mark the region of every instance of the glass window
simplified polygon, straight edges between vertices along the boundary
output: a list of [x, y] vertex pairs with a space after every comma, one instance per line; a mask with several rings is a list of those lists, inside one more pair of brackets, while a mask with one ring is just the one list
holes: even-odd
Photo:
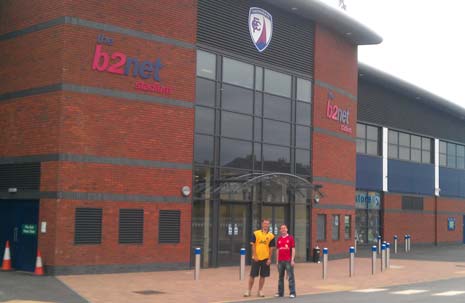
[[214, 110], [209, 108], [200, 107], [196, 107], [195, 110], [195, 131], [197, 132], [209, 134], [213, 134], [214, 132]]
[[356, 149], [357, 153], [366, 153], [365, 144], [365, 140], [360, 138], [357, 138], [356, 141]]
[[411, 135], [411, 146], [412, 148], [421, 149], [421, 137], [413, 135]]
[[254, 162], [254, 169], [257, 170], [261, 170], [262, 168], [262, 157], [261, 148], [261, 144], [257, 143], [255, 143], [254, 146], [254, 158], [253, 156]]
[[339, 215], [332, 215], [332, 240], [339, 240]]
[[322, 241], [326, 240], [326, 215], [322, 214], [318, 214], [317, 217], [317, 240]]
[[393, 144], [389, 144], [388, 147], [388, 157], [390, 158], [397, 159], [399, 157], [398, 154], [398, 146]]
[[263, 105], [263, 93], [257, 92], [255, 94], [255, 98], [254, 103], [255, 105], [254, 114], [258, 116], [262, 116], [263, 108], [262, 103]]
[[446, 142], [440, 141], [440, 153], [444, 153], [445, 154], [447, 150], [447, 146]]
[[431, 149], [431, 139], [422, 137], [422, 148], [423, 150], [427, 150], [430, 151]]
[[291, 94], [291, 76], [282, 73], [276, 72], [265, 68], [265, 92], [271, 93], [277, 95], [290, 98]]
[[308, 80], [306, 80], [299, 78], [297, 80], [297, 100], [309, 102], [311, 101], [311, 82]]
[[447, 158], [447, 167], [454, 168], [456, 167], [456, 159], [454, 155], [449, 155], [448, 153]]
[[300, 126], [296, 126], [296, 146], [298, 147], [310, 149], [310, 128], [308, 127]]
[[423, 150], [422, 153], [422, 163], [431, 163], [431, 152], [427, 150]]
[[255, 72], [255, 89], [261, 91], [263, 91], [263, 68], [259, 67], [256, 67]]
[[412, 147], [411, 152], [411, 160], [415, 162], [421, 162], [421, 150], [419, 149], [413, 149]]
[[288, 99], [272, 95], [264, 94], [264, 114], [263, 112], [264, 117], [272, 118], [278, 120], [291, 121], [291, 103], [290, 99]]
[[220, 157], [220, 165], [224, 166], [248, 169], [252, 168], [252, 143], [243, 141], [221, 138]]
[[344, 238], [347, 240], [351, 238], [351, 216], [349, 215], [345, 215], [344, 220]]
[[378, 128], [376, 127], [371, 126], [367, 126], [367, 139], [378, 141]]
[[223, 84], [222, 89], [222, 108], [243, 113], [252, 114], [253, 112], [253, 91], [246, 89], [237, 87], [231, 85]]
[[410, 148], [401, 146], [399, 146], [399, 159], [404, 160], [410, 160]]
[[296, 172], [297, 174], [306, 175], [310, 175], [311, 171], [310, 170], [310, 151], [306, 150], [304, 150], [296, 149]]
[[464, 169], [464, 157], [457, 157], [457, 161], [456, 166], [458, 169]]
[[388, 143], [391, 144], [397, 144], [398, 142], [398, 132], [390, 130], [388, 132]]
[[439, 157], [440, 166], [446, 166], [447, 164], [447, 159], [445, 154], [440, 154]]
[[356, 136], [360, 138], [366, 138], [366, 125], [364, 124], [357, 123], [357, 131]]
[[267, 171], [288, 172], [290, 171], [290, 149], [288, 148], [263, 144], [263, 159], [264, 163], [262, 168]]
[[266, 119], [263, 119], [263, 141], [269, 143], [284, 145], [290, 145], [290, 131], [291, 131], [289, 123], [280, 122]]
[[213, 138], [212, 136], [200, 135], [195, 135], [195, 147], [194, 158], [196, 163], [201, 164], [209, 165], [213, 164]]
[[223, 82], [232, 84], [244, 87], [251, 88], [252, 90], [254, 81], [253, 65], [244, 63], [239, 61], [227, 58], [223, 58]]
[[255, 118], [254, 121], [254, 141], [262, 141], [262, 119], [258, 118]]
[[453, 156], [457, 155], [456, 154], [456, 145], [451, 143], [447, 143], [447, 154]]
[[206, 78], [213, 79], [213, 81], [216, 77], [216, 55], [199, 50], [197, 52], [197, 76], [205, 77]]
[[464, 157], [465, 155], [465, 150], [464, 146], [460, 145], [457, 145], [456, 148], [456, 153], [458, 157]]
[[399, 145], [409, 147], [410, 145], [410, 135], [403, 133], [399, 133]]
[[245, 139], [252, 140], [252, 117], [245, 115], [222, 111], [221, 124], [221, 135], [229, 137]]
[[311, 104], [307, 103], [300, 102], [296, 102], [296, 123], [310, 126], [311, 122]]
[[378, 155], [378, 142], [376, 141], [367, 141], [367, 146], [366, 153], [370, 155]]
[[196, 78], [196, 104], [206, 105], [209, 106], [214, 107], [215, 105], [215, 82], [213, 81], [208, 80], [200, 78]]

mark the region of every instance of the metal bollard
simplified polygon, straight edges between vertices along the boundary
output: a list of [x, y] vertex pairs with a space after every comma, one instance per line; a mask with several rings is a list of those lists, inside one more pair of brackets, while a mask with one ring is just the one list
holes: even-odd
[[396, 235], [394, 235], [394, 254], [397, 254], [397, 246], [398, 236]]
[[408, 252], [412, 251], [411, 250], [411, 236], [409, 233], [408, 238]]
[[357, 239], [356, 241], [355, 239], [354, 244], [355, 254], [357, 251]]
[[194, 280], [199, 280], [200, 269], [201, 253], [201, 248], [197, 247], [196, 249], [195, 247], [195, 267], [194, 276]]
[[382, 244], [381, 249], [381, 271], [382, 273], [385, 269], [385, 265], [386, 251], [386, 245], [384, 244]]
[[377, 248], [374, 244], [372, 247], [372, 275], [374, 275], [376, 270], [375, 271], [376, 266]]
[[408, 235], [404, 235], [404, 247], [406, 254], [408, 251]]
[[240, 253], [240, 272], [239, 277], [241, 281], [244, 280], [245, 274], [245, 264], [246, 250], [245, 248], [241, 248]]
[[349, 250], [350, 255], [349, 262], [349, 276], [352, 277], [354, 276], [355, 258], [355, 249], [354, 247], [350, 247]]
[[381, 240], [381, 236], [378, 236], [378, 253], [381, 253], [381, 247], [382, 243]]
[[327, 278], [328, 262], [328, 248], [323, 248], [323, 279], [325, 279]]
[[390, 268], [390, 243], [387, 243], [386, 246], [386, 270], [389, 270]]

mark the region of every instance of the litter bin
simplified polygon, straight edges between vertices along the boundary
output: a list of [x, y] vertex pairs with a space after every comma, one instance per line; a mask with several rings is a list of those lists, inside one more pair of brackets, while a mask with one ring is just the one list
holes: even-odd
[[313, 247], [313, 262], [316, 263], [320, 263], [320, 253], [321, 251], [319, 247], [317, 245], [314, 249]]

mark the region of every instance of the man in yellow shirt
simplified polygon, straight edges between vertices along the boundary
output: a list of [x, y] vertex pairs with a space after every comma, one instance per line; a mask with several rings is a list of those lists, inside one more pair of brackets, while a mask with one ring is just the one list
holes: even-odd
[[258, 296], [264, 297], [264, 294], [262, 290], [265, 282], [265, 278], [270, 275], [270, 267], [273, 250], [275, 246], [275, 237], [269, 230], [270, 222], [268, 219], [264, 219], [261, 224], [262, 226], [261, 230], [256, 230], [252, 235], [250, 243], [251, 245], [252, 260], [251, 269], [248, 286], [248, 290], [244, 294], [245, 297], [249, 297], [254, 283], [255, 278], [260, 275]]

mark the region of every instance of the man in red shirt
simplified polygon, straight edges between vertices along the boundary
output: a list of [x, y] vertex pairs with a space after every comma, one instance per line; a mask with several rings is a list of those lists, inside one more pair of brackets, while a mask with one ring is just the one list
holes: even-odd
[[289, 235], [287, 226], [283, 223], [280, 227], [280, 236], [276, 243], [276, 247], [278, 251], [278, 255], [277, 262], [279, 275], [278, 292], [276, 295], [278, 297], [284, 297], [284, 277], [286, 271], [288, 277], [290, 294], [290, 298], [296, 298], [295, 285], [294, 271], [295, 247], [295, 242], [293, 236]]

